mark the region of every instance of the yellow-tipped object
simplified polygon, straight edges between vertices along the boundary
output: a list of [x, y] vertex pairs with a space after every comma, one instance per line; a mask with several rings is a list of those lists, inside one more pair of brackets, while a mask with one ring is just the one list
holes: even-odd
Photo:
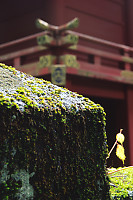
[[116, 136], [116, 140], [120, 143], [123, 144], [124, 140], [125, 140], [125, 136], [121, 133], [123, 129], [120, 129], [120, 134], [119, 132]]
[[124, 147], [122, 145], [118, 144], [117, 143], [116, 153], [117, 157], [122, 160], [122, 161], [124, 165], [125, 157], [126, 159]]

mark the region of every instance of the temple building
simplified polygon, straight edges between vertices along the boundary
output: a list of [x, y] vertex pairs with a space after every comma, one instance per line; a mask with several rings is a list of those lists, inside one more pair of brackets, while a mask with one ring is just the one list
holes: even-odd
[[[116, 135], [121, 128], [125, 137], [124, 145], [126, 153], [126, 158], [125, 165], [133, 165], [133, 77], [133, 14], [132, 10], [133, 6], [133, 0], [62, 0], [52, 0], [24, 1], [13, 0], [11, 1], [0, 1], [1, 10], [0, 15], [0, 62], [13, 66], [17, 69], [31, 75], [49, 80], [56, 84], [67, 88], [84, 96], [88, 97], [96, 103], [104, 107], [106, 114], [106, 127], [109, 149], [111, 148], [116, 139]], [[107, 162], [108, 166], [122, 166], [122, 162], [115, 156], [115, 149]], [[42, 20], [38, 26], [36, 19]]]

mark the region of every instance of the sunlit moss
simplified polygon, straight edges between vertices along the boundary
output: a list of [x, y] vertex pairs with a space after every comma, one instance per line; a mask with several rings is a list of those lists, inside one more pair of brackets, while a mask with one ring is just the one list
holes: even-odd
[[112, 199], [116, 199], [117, 200], [117, 199], [121, 200], [128, 199], [128, 200], [133, 199], [133, 167], [128, 167], [124, 168], [112, 168], [108, 169], [108, 170], [110, 174], [109, 175], [111, 187], [110, 185], [110, 191], [112, 198]]
[[[15, 186], [11, 183], [14, 181], [13, 176], [20, 168], [27, 174], [35, 174], [29, 181], [33, 188], [34, 200], [45, 199], [57, 200], [67, 199], [71, 200], [75, 199], [86, 200], [110, 200], [108, 178], [105, 171], [106, 169], [105, 163], [108, 151], [107, 146], [105, 127], [105, 114], [103, 108], [99, 105], [96, 104], [89, 99], [69, 90], [55, 85], [45, 80], [35, 78], [26, 74], [20, 72], [11, 67], [1, 64], [0, 67], [6, 70], [6, 74], [12, 77], [13, 88], [10, 84], [8, 88], [0, 86], [0, 125], [1, 129], [0, 158], [1, 161], [0, 168], [3, 169], [5, 159], [8, 164], [6, 166], [11, 178], [4, 182], [2, 182], [0, 193], [3, 197], [2, 198], [10, 197], [15, 200], [13, 195], [20, 195], [21, 191], [23, 191], [22, 184], [24, 185], [24, 181], [16, 182], [14, 183], [19, 185]], [[12, 152], [15, 148], [16, 153]], [[11, 187], [15, 187], [15, 189], [10, 189]]]

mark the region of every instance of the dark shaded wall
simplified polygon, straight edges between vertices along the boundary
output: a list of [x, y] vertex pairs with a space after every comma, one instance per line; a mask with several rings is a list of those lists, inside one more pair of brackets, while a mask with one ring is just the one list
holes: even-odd
[[132, 12], [133, 6], [133, 0], [129, 0], [127, 1], [126, 2], [126, 6], [127, 10], [126, 17], [127, 29], [126, 33], [127, 35], [126, 34], [127, 38], [127, 43], [129, 46], [133, 46], [133, 10]]
[[0, 13], [0, 29], [1, 27], [0, 36], [0, 43], [4, 43], [10, 41], [24, 37], [41, 31], [35, 27], [35, 21], [37, 17], [43, 18], [45, 20], [49, 22], [52, 22], [52, 15], [50, 10], [52, 9], [52, 5], [50, 8], [49, 1], [43, 0], [27, 0], [29, 1], [23, 0], [24, 1], [18, 0], [11, 0], [13, 1], [7, 0], [4, 1], [0, 1], [1, 12]]

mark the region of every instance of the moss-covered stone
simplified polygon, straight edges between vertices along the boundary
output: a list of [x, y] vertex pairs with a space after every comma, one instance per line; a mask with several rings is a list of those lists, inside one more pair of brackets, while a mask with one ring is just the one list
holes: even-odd
[[39, 200], [43, 199], [60, 200], [64, 199], [69, 200], [110, 200], [108, 179], [106, 175], [106, 169], [105, 162], [107, 155], [107, 148], [105, 128], [105, 113], [102, 107], [89, 100], [89, 99], [63, 88], [54, 85], [47, 81], [35, 78], [26, 74], [20, 72], [3, 64], [0, 64], [0, 141], [0, 168], [1, 172], [0, 179], [0, 198], [3, 200], [8, 199], [31, 200], [29, 199]]

